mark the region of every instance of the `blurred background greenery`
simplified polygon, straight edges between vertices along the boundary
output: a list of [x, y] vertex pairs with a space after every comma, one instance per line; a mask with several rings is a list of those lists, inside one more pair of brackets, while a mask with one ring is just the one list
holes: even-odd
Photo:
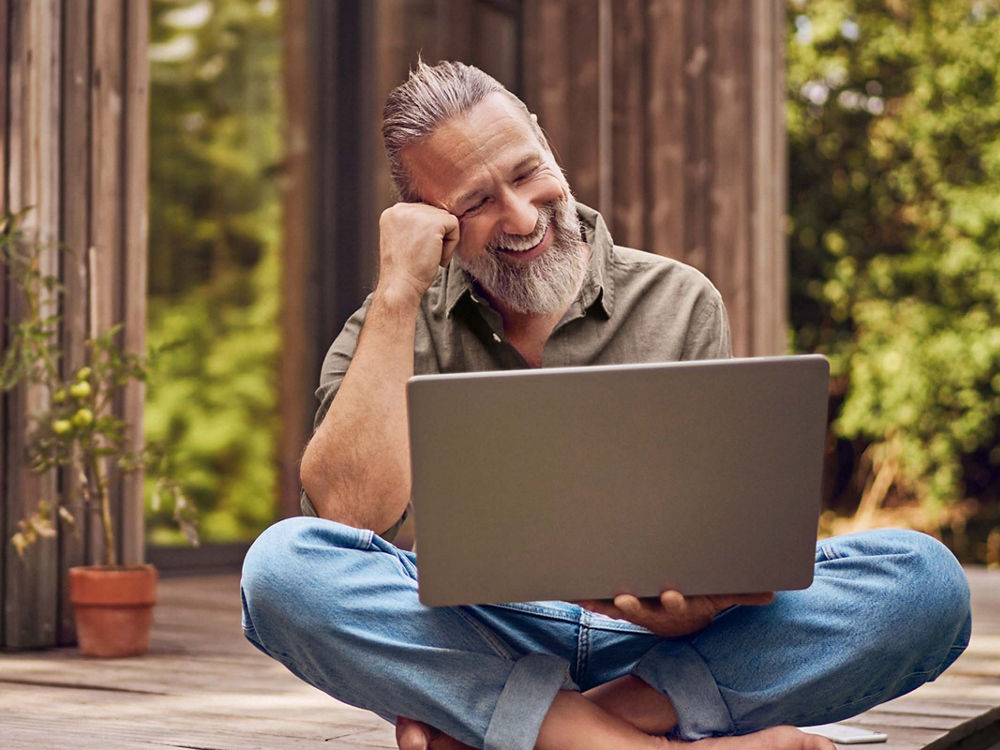
[[[824, 351], [833, 362], [831, 456], [822, 529], [830, 533], [883, 524], [905, 524], [943, 536], [963, 559], [1000, 564], [1000, 184], [1000, 0], [789, 0], [787, 7], [787, 74], [789, 165], [790, 337], [794, 351]], [[201, 511], [204, 542], [250, 539], [276, 517], [276, 370], [280, 273], [281, 5], [272, 0], [153, 0], [151, 57], [150, 342], [161, 347], [175, 341], [149, 390], [147, 436], [177, 446], [180, 479]], [[178, 541], [167, 520], [149, 510], [150, 541], [163, 544]]]
[[[272, 0], [202, 0], [191, 2], [156, 0], [152, 3], [150, 148], [149, 341], [152, 347], [167, 347], [147, 393], [146, 428], [148, 439], [167, 442], [175, 447], [177, 475], [199, 512], [202, 542], [213, 543], [252, 538], [274, 520], [276, 487], [275, 450], [277, 431], [276, 359], [278, 352], [280, 206], [277, 173], [281, 155], [281, 6]], [[153, 544], [182, 543], [169, 518], [147, 506], [148, 535]]]
[[987, 0], [797, 0], [788, 4], [788, 130], [790, 154], [789, 235], [792, 338], [796, 351], [821, 351], [830, 355], [835, 382], [837, 468], [824, 521], [828, 531], [900, 522], [943, 535], [963, 558], [1000, 563], [1000, 449], [997, 445], [1000, 405], [1000, 18], [998, 2]]

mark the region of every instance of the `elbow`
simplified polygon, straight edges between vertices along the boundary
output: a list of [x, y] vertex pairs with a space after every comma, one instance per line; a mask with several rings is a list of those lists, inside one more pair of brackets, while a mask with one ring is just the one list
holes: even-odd
[[304, 453], [299, 466], [299, 478], [301, 486], [311, 502], [318, 517], [343, 523], [343, 520], [336, 511], [336, 506], [324, 475], [322, 463], [317, 459], [315, 451], [311, 451], [311, 442]]

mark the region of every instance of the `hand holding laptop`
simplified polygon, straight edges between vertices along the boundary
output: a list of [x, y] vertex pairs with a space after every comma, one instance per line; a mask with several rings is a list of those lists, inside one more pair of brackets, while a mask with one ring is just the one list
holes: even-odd
[[629, 594], [618, 595], [612, 600], [585, 600], [575, 602], [581, 607], [606, 616], [631, 622], [656, 634], [668, 638], [685, 636], [696, 632], [707, 626], [717, 614], [731, 607], [739, 605], [753, 605], [758, 606], [770, 604], [776, 595], [772, 592], [728, 595], [685, 596], [676, 591], [669, 590], [661, 593], [660, 597], [638, 598]]

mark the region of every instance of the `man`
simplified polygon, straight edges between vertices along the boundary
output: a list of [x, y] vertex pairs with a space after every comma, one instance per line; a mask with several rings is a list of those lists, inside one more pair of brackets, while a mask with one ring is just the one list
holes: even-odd
[[719, 295], [703, 276], [678, 262], [613, 246], [601, 216], [575, 202], [543, 134], [522, 103], [482, 72], [459, 63], [422, 64], [388, 97], [382, 132], [401, 202], [382, 213], [378, 286], [333, 344], [322, 369], [316, 430], [302, 458], [301, 480], [319, 518], [289, 519], [264, 532], [246, 557], [243, 584], [245, 634], [254, 644], [322, 691], [396, 722], [400, 748], [661, 748], [693, 742], [705, 750], [806, 749], [832, 747], [828, 741], [791, 728], [845, 719], [937, 677], [966, 647], [970, 630], [967, 584], [952, 554], [930, 537], [903, 531], [879, 531], [826, 540], [818, 545], [815, 583], [809, 590], [766, 595], [687, 597], [668, 591], [657, 602], [619, 595], [612, 604], [547, 602], [476, 607], [425, 608], [417, 601], [416, 556], [390, 544], [409, 501], [410, 483], [404, 384], [415, 373], [730, 356], [728, 326]]

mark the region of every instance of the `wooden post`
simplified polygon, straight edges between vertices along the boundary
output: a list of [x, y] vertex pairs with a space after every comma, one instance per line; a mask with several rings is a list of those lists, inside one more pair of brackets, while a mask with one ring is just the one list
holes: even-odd
[[[58, 100], [60, 19], [57, 0], [12, 3], [7, 43], [10, 51], [7, 150], [10, 156], [6, 194], [8, 210], [17, 211], [32, 205], [23, 226], [28, 241], [37, 241], [47, 246], [40, 258], [42, 272], [56, 274], [58, 259], [53, 243], [58, 228], [59, 194], [56, 189], [59, 171], [59, 126], [53, 100]], [[34, 512], [40, 500], [55, 501], [56, 472], [40, 475], [29, 472], [26, 465], [26, 429], [32, 414], [46, 407], [49, 395], [43, 387], [26, 383], [8, 393], [5, 430], [6, 440], [3, 553], [5, 563], [3, 637], [5, 645], [21, 648], [30, 648], [54, 643], [57, 631], [57, 545], [53, 539], [44, 539], [25, 552], [23, 559], [15, 554], [10, 538], [18, 521]], [[23, 308], [19, 295], [10, 293], [4, 320], [17, 320]]]
[[[125, 0], [1, 0], [0, 5], [0, 111], [5, 112], [0, 187], [4, 211], [33, 206], [24, 226], [43, 246], [43, 271], [59, 277], [64, 285], [61, 367], [67, 375], [83, 363], [85, 339], [91, 322], [102, 332], [115, 323], [124, 323], [123, 344], [131, 350], [142, 351], [145, 338], [146, 191], [148, 82], [146, 64], [149, 5]], [[35, 510], [40, 499], [57, 499], [57, 472], [38, 477], [27, 471], [24, 450], [30, 416], [46, 404], [49, 394], [36, 387], [16, 389], [0, 399], [2, 446], [0, 494], [0, 594], [3, 604], [0, 625], [0, 647], [20, 648], [72, 643], [74, 635], [65, 589], [65, 571], [70, 565], [99, 560], [102, 543], [95, 524], [83, 517], [77, 530], [61, 526], [56, 540], [44, 540], [29, 551], [24, 562], [17, 558], [9, 541], [18, 521]], [[130, 477], [128, 485], [115, 487], [120, 559], [137, 562], [143, 555], [141, 477]], [[96, 247], [100, 290], [96, 319], [91, 321], [86, 300], [86, 258], [89, 247]], [[141, 441], [142, 387], [130, 389], [116, 409], [131, 424], [139, 427], [133, 445]], [[17, 300], [5, 279], [0, 292], [0, 322], [16, 321], [20, 313]], [[76, 480], [66, 473], [58, 483], [71, 490]], [[61, 242], [70, 252], [56, 252]]]
[[[148, 218], [147, 204], [149, 171], [148, 164], [149, 70], [147, 53], [150, 21], [148, 3], [126, 2], [122, 6], [124, 55], [122, 124], [124, 133], [120, 148], [122, 152], [124, 197], [120, 208], [123, 224], [123, 235], [118, 257], [120, 268], [120, 320], [127, 322], [122, 335], [125, 349], [143, 355], [146, 350]], [[124, 565], [145, 562], [145, 545], [143, 475], [137, 472], [123, 478], [120, 513], [121, 560]], [[145, 383], [134, 380], [126, 387], [122, 409], [129, 417], [132, 430], [129, 436], [129, 450], [138, 451], [144, 446], [143, 419], [145, 400]]]

